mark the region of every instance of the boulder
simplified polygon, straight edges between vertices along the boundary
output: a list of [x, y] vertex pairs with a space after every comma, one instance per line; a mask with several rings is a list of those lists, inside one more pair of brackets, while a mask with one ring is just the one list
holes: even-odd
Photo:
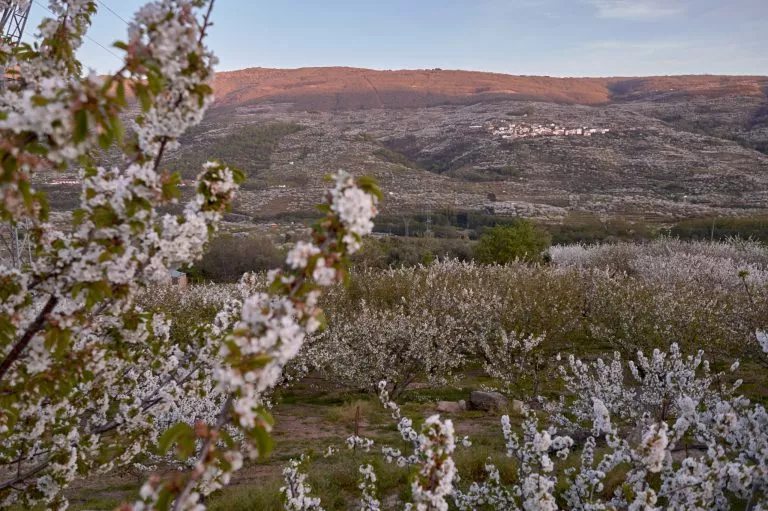
[[475, 391], [470, 392], [469, 408], [474, 410], [493, 411], [499, 410], [507, 406], [508, 402], [507, 398], [497, 392]]
[[516, 399], [512, 400], [511, 408], [512, 412], [518, 414], [518, 415], [522, 415], [524, 410], [524, 403], [519, 400]]
[[458, 402], [446, 401], [437, 401], [437, 411], [445, 413], [459, 413], [466, 410], [466, 401], [462, 400]]

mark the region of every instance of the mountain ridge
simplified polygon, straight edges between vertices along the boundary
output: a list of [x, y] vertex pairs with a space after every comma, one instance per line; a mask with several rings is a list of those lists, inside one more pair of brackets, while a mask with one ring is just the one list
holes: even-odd
[[617, 102], [690, 96], [715, 97], [768, 97], [768, 76], [710, 75], [688, 75], [629, 77], [559, 77], [520, 75], [474, 71], [431, 69], [403, 70], [378, 70], [348, 67], [311, 67], [287, 69], [255, 67], [217, 73], [213, 84], [217, 97], [214, 108], [236, 107], [264, 103], [291, 103], [296, 109], [327, 111], [378, 108], [414, 108], [453, 104], [462, 105], [488, 101], [507, 100], [536, 101], [585, 105], [603, 105]]

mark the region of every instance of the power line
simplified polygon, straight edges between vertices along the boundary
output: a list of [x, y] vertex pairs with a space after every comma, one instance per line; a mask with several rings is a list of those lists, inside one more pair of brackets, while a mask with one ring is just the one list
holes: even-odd
[[99, 4], [100, 4], [106, 9], [127, 25], [129, 25], [129, 22], [127, 21], [121, 16], [107, 5], [104, 1], [100, 0], [97, 0]]
[[[87, 38], [87, 39], [95, 44], [116, 58], [122, 62], [124, 59], [105, 46], [91, 37], [87, 33], [83, 35]], [[37, 0], [33, 0], [34, 3], [43, 8], [51, 14], [55, 16], [55, 13], [54, 13], [44, 5]]]
[[123, 61], [123, 57], [121, 57], [115, 53], [107, 47], [103, 45], [86, 34], [85, 33], [85, 37], [89, 40], [103, 49], [122, 62]]

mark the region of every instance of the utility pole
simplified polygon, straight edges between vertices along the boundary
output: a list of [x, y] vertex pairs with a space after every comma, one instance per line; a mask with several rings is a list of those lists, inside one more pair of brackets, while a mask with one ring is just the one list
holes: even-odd
[[[9, 44], [11, 48], [16, 47], [20, 42], [26, 26], [31, 8], [31, 0], [0, 0], [0, 6], [4, 6], [0, 12], [0, 38]], [[7, 252], [12, 267], [19, 268], [25, 263], [31, 263], [31, 242], [29, 226], [27, 220], [20, 222], [9, 222], [0, 234], [0, 238]], [[0, 92], [5, 90], [8, 79], [5, 68], [0, 68]]]
[[2, 37], [13, 47], [19, 44], [25, 29], [32, 3], [31, 0], [7, 0], [4, 2], [0, 1], [0, 5], [5, 4], [0, 17], [0, 29], [2, 32]]

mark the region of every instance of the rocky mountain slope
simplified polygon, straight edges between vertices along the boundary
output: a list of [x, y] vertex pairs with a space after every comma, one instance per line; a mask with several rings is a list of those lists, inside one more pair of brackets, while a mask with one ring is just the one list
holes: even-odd
[[[377, 177], [386, 193], [383, 211], [392, 215], [447, 210], [516, 214], [556, 222], [575, 212], [666, 222], [685, 217], [747, 215], [768, 209], [768, 77], [718, 76], [683, 76], [635, 78], [549, 78], [444, 70], [380, 71], [346, 68], [313, 68], [289, 70], [255, 68], [217, 74], [215, 85], [217, 100], [201, 125], [184, 137], [181, 149], [169, 155], [167, 166], [191, 179], [204, 160], [217, 157], [243, 168], [249, 176], [231, 219], [235, 221], [273, 221], [288, 214], [299, 215], [310, 213], [325, 187], [323, 176], [340, 168]], [[71, 197], [66, 186], [50, 185], [54, 206], [65, 208]], [[552, 134], [586, 129], [598, 131], [593, 136]], [[527, 130], [532, 136], [511, 136]]]

